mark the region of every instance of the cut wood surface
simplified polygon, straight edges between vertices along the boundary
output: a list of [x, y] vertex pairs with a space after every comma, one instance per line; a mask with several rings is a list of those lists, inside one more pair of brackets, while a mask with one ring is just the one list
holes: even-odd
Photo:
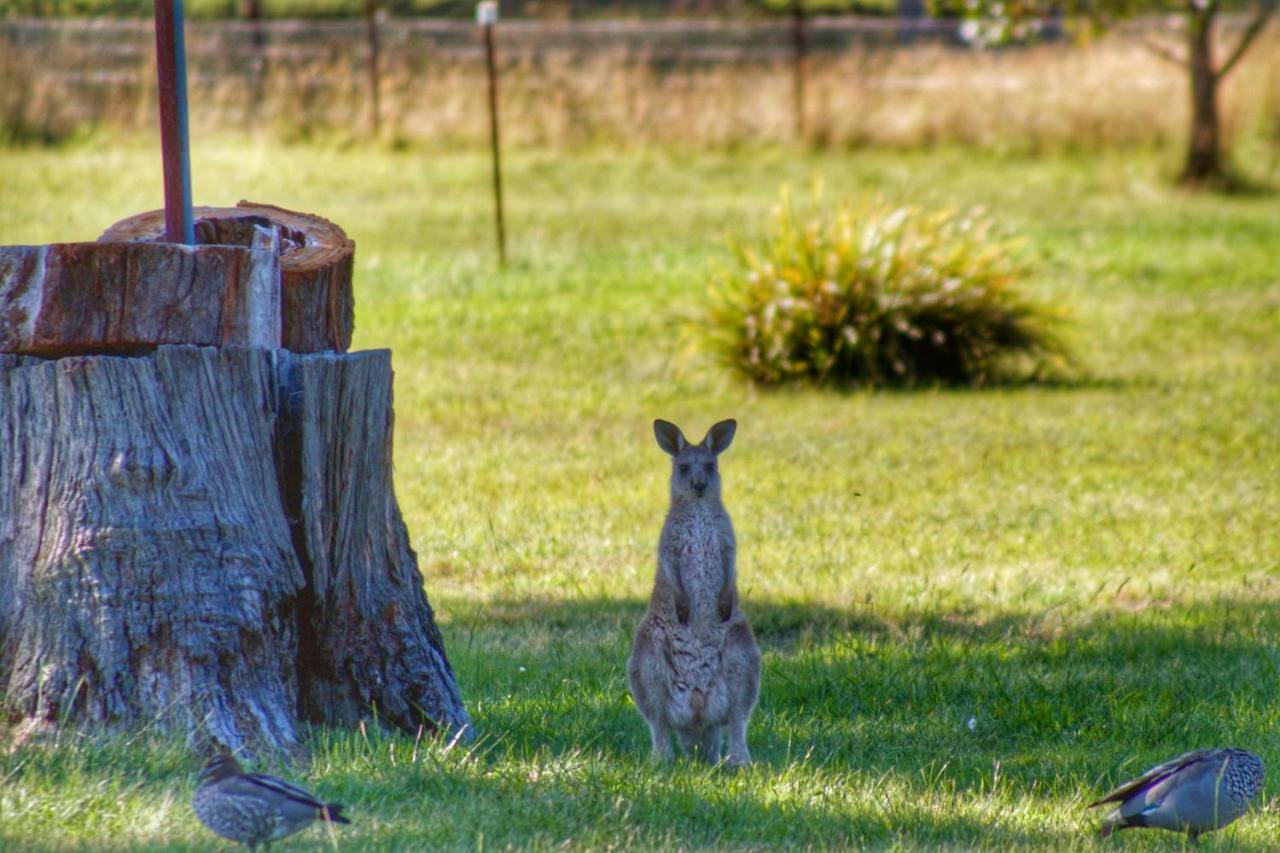
[[[353, 273], [355, 245], [339, 226], [321, 217], [243, 200], [234, 207], [197, 207], [194, 211], [197, 244], [242, 243], [247, 227], [268, 223], [279, 232], [281, 247], [282, 304], [282, 345], [293, 352], [346, 351], [350, 345], [354, 321]], [[108, 228], [100, 238], [102, 242], [157, 241], [164, 240], [164, 211], [156, 210], [132, 216]]]
[[0, 713], [48, 725], [88, 723], [111, 729], [150, 726], [253, 751], [293, 744], [298, 718], [337, 725], [375, 717], [413, 732], [420, 725], [450, 733], [469, 724], [396, 502], [391, 481], [391, 373], [389, 352], [297, 355], [279, 350], [166, 346], [141, 357], [83, 356], [53, 360], [0, 354]]
[[250, 225], [240, 244], [196, 247], [164, 243], [69, 243], [38, 246], [0, 246], [0, 351], [51, 356], [104, 352], [127, 353], [144, 351], [163, 344], [233, 345], [275, 348], [280, 345], [280, 263], [274, 231]]

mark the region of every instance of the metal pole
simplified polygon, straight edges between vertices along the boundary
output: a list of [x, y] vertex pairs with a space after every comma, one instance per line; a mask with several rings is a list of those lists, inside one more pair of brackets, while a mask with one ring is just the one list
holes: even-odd
[[243, 4], [243, 15], [250, 21], [252, 29], [251, 38], [252, 43], [255, 48], [261, 48], [265, 43], [265, 34], [262, 27], [262, 9], [261, 0], [246, 0]]
[[493, 30], [496, 17], [496, 3], [491, 17], [482, 13], [480, 19], [483, 27], [488, 75], [488, 94], [491, 137], [493, 192], [494, 193], [496, 226], [499, 262], [503, 266], [506, 262], [506, 247], [501, 175], [498, 108], [498, 84], [496, 67]]
[[369, 81], [371, 105], [371, 132], [376, 139], [380, 134], [380, 78], [379, 57], [380, 51], [378, 29], [376, 18], [377, 10], [377, 0], [365, 0], [365, 11], [367, 38], [369, 46]]
[[267, 64], [266, 45], [266, 35], [262, 18], [262, 0], [244, 0], [242, 7], [243, 14], [251, 24], [251, 81], [250, 102], [247, 109], [248, 125], [256, 129], [265, 94]]
[[183, 32], [183, 0], [155, 0], [155, 22], [158, 88], [164, 186], [166, 241], [195, 244], [191, 189], [185, 47]]
[[792, 0], [791, 8], [793, 53], [793, 91], [794, 131], [797, 141], [803, 141], [805, 137], [805, 92], [806, 58], [805, 15], [802, 0]]

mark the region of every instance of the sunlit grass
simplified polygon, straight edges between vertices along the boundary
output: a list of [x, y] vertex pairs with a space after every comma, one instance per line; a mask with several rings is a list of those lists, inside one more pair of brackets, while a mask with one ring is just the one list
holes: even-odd
[[[494, 268], [485, 157], [475, 152], [423, 154], [274, 146], [198, 140], [194, 161], [197, 202], [221, 205], [245, 197], [319, 213], [345, 226], [358, 243], [356, 347], [392, 347], [396, 371], [396, 488], [478, 737], [454, 746], [377, 732], [315, 732], [312, 763], [287, 773], [348, 807], [356, 824], [335, 830], [341, 849], [831, 847], [1090, 849], [1096, 816], [1082, 806], [1120, 777], [1194, 746], [1235, 744], [1258, 751], [1273, 772], [1258, 810], [1202, 844], [1209, 849], [1273, 850], [1280, 844], [1280, 647], [1280, 251], [1273, 198], [1188, 196], [1165, 188], [1177, 154], [1001, 160], [957, 149], [925, 154], [801, 154], [794, 151], [514, 153], [507, 162], [511, 267]], [[906, 393], [756, 392], [703, 356], [682, 354], [680, 319], [703, 302], [713, 264], [726, 258], [725, 238], [764, 220], [781, 183], [803, 186], [820, 175], [831, 198], [872, 193], [898, 203], [977, 206], [1029, 237], [1037, 269], [1028, 290], [1070, 307], [1080, 378], [1052, 387]], [[667, 471], [649, 424], [663, 416], [698, 432], [726, 415], [739, 419], [739, 437], [724, 459], [725, 497], [738, 529], [740, 586], [764, 653], [763, 692], [750, 734], [756, 767], [735, 776], [686, 765], [651, 770], [645, 728], [627, 696], [623, 664], [650, 585]], [[0, 753], [0, 848], [208, 849], [213, 840], [188, 809], [196, 758], [155, 735], [95, 742], [66, 731], [57, 744]], [[160, 166], [149, 147], [116, 144], [0, 153], [0, 243], [91, 239], [112, 222], [158, 203]], [[1175, 836], [1125, 834], [1125, 849], [1177, 849]], [[283, 848], [322, 849], [329, 835], [314, 828]]]

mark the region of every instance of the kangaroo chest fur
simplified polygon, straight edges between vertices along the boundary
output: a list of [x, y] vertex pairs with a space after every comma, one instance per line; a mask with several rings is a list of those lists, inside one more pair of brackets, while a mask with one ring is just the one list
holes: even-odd
[[688, 597], [689, 606], [688, 627], [719, 626], [718, 600], [726, 582], [725, 565], [729, 543], [725, 540], [732, 535], [728, 516], [721, 508], [699, 504], [671, 508], [660, 542], [660, 556], [667, 569], [675, 576], [670, 579], [681, 588]]
[[729, 696], [723, 677], [723, 650], [729, 623], [721, 619], [719, 599], [727, 579], [725, 573], [730, 521], [722, 508], [700, 502], [671, 508], [660, 544], [660, 557], [674, 584], [683, 589], [688, 601], [687, 617], [682, 621], [673, 608], [662, 621], [659, 633], [670, 668], [667, 688], [669, 700], [667, 708], [670, 722], [679, 729], [697, 730], [722, 725], [729, 716]]

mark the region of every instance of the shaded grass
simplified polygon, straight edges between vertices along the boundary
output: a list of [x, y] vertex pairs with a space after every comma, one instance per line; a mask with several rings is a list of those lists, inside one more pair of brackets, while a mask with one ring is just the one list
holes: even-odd
[[[195, 149], [196, 200], [215, 205], [247, 197], [316, 212], [343, 224], [358, 241], [356, 346], [395, 350], [397, 490], [479, 739], [453, 748], [380, 733], [315, 732], [313, 763], [289, 774], [350, 807], [356, 823], [335, 835], [345, 849], [858, 847], [920, 849], [1094, 848], [1084, 803], [1124, 776], [1184, 749], [1217, 743], [1249, 747], [1280, 768], [1280, 532], [1280, 258], [1272, 199], [1187, 196], [1164, 187], [1177, 156], [1128, 153], [1040, 160], [991, 158], [966, 151], [845, 156], [760, 148], [713, 155], [671, 151], [512, 155], [508, 183], [514, 264], [494, 270], [483, 156], [274, 147], [232, 140]], [[700, 356], [681, 357], [677, 318], [701, 300], [725, 236], [763, 218], [781, 183], [803, 184], [820, 174], [831, 197], [871, 193], [906, 203], [980, 205], [1029, 237], [1040, 268], [1031, 289], [1072, 307], [1084, 380], [1059, 387], [859, 394], [754, 391]], [[757, 767], [733, 776], [690, 766], [649, 769], [646, 730], [628, 700], [622, 665], [647, 592], [665, 497], [665, 467], [649, 430], [655, 416], [702, 428], [722, 416], [738, 417], [741, 435], [724, 461], [726, 500], [737, 524], [743, 597], [764, 649], [764, 690], [750, 736]], [[179, 745], [151, 735], [100, 742], [66, 733], [59, 744], [0, 755], [0, 845], [7, 849], [207, 849], [210, 839], [187, 807], [195, 762]], [[3, 243], [92, 238], [111, 222], [156, 204], [160, 178], [149, 148], [119, 145], [0, 152]], [[1260, 810], [1204, 843], [1210, 849], [1274, 850], [1280, 788], [1271, 778]], [[1126, 849], [1176, 849], [1174, 835], [1121, 836]], [[285, 847], [317, 849], [329, 843], [319, 828]]]

